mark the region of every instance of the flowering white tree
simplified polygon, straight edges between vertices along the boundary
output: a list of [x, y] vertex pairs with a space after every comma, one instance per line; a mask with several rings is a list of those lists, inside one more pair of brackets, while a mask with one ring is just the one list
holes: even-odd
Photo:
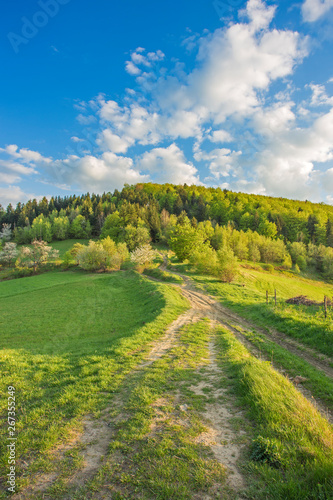
[[59, 250], [54, 250], [51, 246], [47, 246], [46, 242], [42, 240], [34, 240], [31, 247], [23, 247], [21, 250], [21, 261], [28, 267], [33, 267], [34, 272], [36, 272], [39, 266], [47, 263], [49, 260], [57, 258], [59, 254]]
[[3, 241], [9, 241], [11, 238], [12, 232], [10, 224], [4, 224], [0, 233], [0, 239]]
[[16, 243], [10, 242], [6, 242], [3, 248], [3, 249], [0, 253], [0, 262], [3, 262], [5, 265], [10, 266], [10, 265], [14, 259], [18, 256], [19, 252], [18, 252]]
[[156, 253], [149, 244], [146, 244], [139, 247], [134, 251], [131, 253], [131, 257], [130, 258], [132, 262], [136, 264], [137, 268], [142, 271], [151, 264], [155, 257], [156, 257]]

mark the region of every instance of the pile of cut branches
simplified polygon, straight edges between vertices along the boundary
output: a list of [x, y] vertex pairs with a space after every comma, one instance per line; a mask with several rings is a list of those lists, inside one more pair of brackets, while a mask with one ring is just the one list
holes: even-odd
[[[286, 300], [286, 303], [291, 304], [299, 305], [314, 306], [312, 305], [319, 306], [323, 306], [325, 302], [319, 302], [309, 299], [305, 296], [304, 295], [300, 295]], [[331, 300], [327, 297], [327, 305], [331, 307], [332, 304]]]

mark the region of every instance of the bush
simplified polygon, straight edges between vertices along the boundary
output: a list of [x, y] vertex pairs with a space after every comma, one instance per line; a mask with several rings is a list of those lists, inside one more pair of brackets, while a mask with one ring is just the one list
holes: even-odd
[[202, 247], [197, 250], [194, 250], [189, 259], [190, 264], [195, 267], [198, 272], [202, 274], [207, 274], [214, 275], [217, 273], [218, 263], [217, 253], [214, 249], [207, 245], [203, 245]]
[[131, 255], [131, 261], [136, 265], [136, 269], [140, 272], [144, 272], [142, 271], [149, 266], [153, 261], [156, 255], [156, 253], [149, 244], [146, 244], [136, 249]]
[[305, 270], [307, 266], [307, 264], [305, 256], [301, 255], [298, 255], [296, 259], [296, 264], [300, 270]]
[[226, 247], [219, 249], [217, 255], [218, 263], [216, 273], [221, 281], [229, 283], [234, 280], [238, 272], [238, 266], [237, 259], [234, 254], [232, 250]]
[[117, 244], [109, 237], [108, 237], [98, 242], [90, 241], [88, 246], [81, 246], [77, 252], [73, 248], [70, 252], [74, 251], [75, 255], [75, 259], [79, 266], [85, 270], [90, 271], [95, 271], [100, 270], [104, 271], [109, 270], [119, 270], [124, 262], [128, 257], [128, 251], [126, 245], [123, 243]]

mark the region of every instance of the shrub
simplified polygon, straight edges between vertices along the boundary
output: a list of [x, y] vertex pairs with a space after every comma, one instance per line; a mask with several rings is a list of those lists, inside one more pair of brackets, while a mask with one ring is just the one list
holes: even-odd
[[137, 270], [141, 272], [150, 265], [153, 261], [156, 255], [156, 253], [149, 244], [148, 244], [141, 246], [138, 248], [133, 252], [132, 253], [130, 258], [132, 262], [136, 265]]
[[3, 247], [2, 251], [0, 253], [0, 262], [4, 263], [5, 265], [10, 266], [14, 260], [15, 259], [16, 259], [19, 253], [17, 249], [17, 247], [16, 243], [10, 242], [6, 242]]
[[189, 261], [192, 266], [194, 266], [199, 273], [215, 275], [217, 271], [218, 264], [218, 260], [216, 251], [212, 248], [206, 244], [197, 250], [194, 250], [190, 257]]
[[221, 281], [229, 283], [234, 280], [238, 272], [238, 266], [237, 259], [234, 254], [232, 250], [226, 247], [222, 247], [217, 253], [218, 263], [216, 273]]
[[124, 261], [128, 258], [128, 251], [126, 245], [123, 243], [117, 244], [109, 237], [108, 237], [98, 242], [90, 241], [88, 246], [81, 245], [81, 248], [76, 252], [75, 259], [79, 266], [85, 270], [90, 271], [105, 270], [119, 270]]
[[307, 264], [305, 256], [301, 255], [298, 255], [296, 259], [296, 264], [300, 270], [305, 270], [307, 266]]
[[31, 247], [22, 247], [21, 252], [18, 263], [18, 267], [22, 263], [26, 265], [22, 267], [32, 267], [34, 272], [42, 265], [44, 265], [51, 260], [57, 258], [60, 252], [47, 245], [45, 241], [34, 240]]

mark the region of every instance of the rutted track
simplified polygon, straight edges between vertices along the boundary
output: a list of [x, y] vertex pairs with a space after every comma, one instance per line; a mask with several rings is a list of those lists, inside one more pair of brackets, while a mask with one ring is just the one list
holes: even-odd
[[[323, 373], [329, 378], [333, 379], [333, 369], [329, 363], [329, 358], [324, 359], [320, 358], [317, 353], [289, 338], [280, 332], [270, 330], [270, 333], [250, 322], [244, 319], [221, 304], [209, 295], [197, 290], [192, 280], [179, 272], [171, 271], [175, 274], [181, 277], [184, 281], [184, 285], [173, 285], [181, 289], [182, 295], [188, 299], [192, 307], [189, 311], [177, 319], [175, 323], [181, 319], [181, 327], [186, 323], [186, 315], [196, 320], [202, 317], [206, 317], [230, 330], [247, 348], [256, 357], [263, 356], [258, 350], [246, 337], [241, 330], [246, 330], [250, 331], [255, 330], [291, 353], [298, 356]], [[308, 389], [297, 387], [302, 394], [316, 404], [317, 409], [321, 412], [323, 416], [333, 422], [333, 413], [327, 409], [325, 402], [320, 401], [319, 398], [314, 398]], [[164, 338], [167, 343], [171, 341], [170, 330], [172, 332], [174, 324], [172, 324]], [[159, 349], [158, 345], [164, 340], [160, 341], [152, 350], [153, 357], [151, 362], [155, 359]], [[160, 266], [162, 270], [166, 270], [166, 261]], [[162, 347], [161, 354], [170, 347], [166, 349]]]

